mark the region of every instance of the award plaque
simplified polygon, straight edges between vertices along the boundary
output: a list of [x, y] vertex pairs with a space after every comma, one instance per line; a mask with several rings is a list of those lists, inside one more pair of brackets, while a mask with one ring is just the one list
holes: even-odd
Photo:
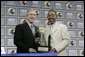
[[39, 46], [38, 48], [38, 52], [48, 52], [49, 51], [49, 47], [47, 46]]
[[40, 36], [40, 40], [39, 41], [40, 45], [38, 47], [38, 52], [49, 52], [51, 47], [50, 45], [51, 35], [49, 33], [48, 38], [48, 43], [47, 44], [49, 45], [46, 45], [46, 40], [44, 36], [45, 29], [43, 28], [45, 27], [39, 27]]
[[39, 42], [38, 51], [39, 52], [43, 52], [48, 51], [48, 47], [44, 45], [46, 44], [43, 43], [44, 41], [43, 42], [44, 38], [43, 36], [44, 32], [44, 27], [43, 26], [39, 26], [39, 29], [38, 30], [40, 34], [39, 39], [40, 37], [38, 44]]
[[38, 46], [38, 52], [49, 52], [51, 47], [50, 44], [51, 35], [49, 35], [48, 38], [48, 46]]
[[[48, 36], [48, 46], [45, 45], [45, 39], [43, 35], [44, 35], [44, 28], [42, 27], [39, 28], [40, 36], [40, 40], [39, 40], [40, 42], [40, 46], [38, 46], [38, 52], [49, 52], [51, 47], [50, 48], [50, 43], [51, 35]], [[42, 44], [42, 42], [43, 42], [43, 43]]]

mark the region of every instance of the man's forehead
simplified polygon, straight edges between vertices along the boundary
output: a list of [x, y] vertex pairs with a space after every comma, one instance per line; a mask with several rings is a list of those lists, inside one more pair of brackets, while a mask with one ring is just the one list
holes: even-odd
[[57, 12], [51, 11], [49, 12], [47, 13], [49, 14], [55, 14]]
[[36, 15], [36, 11], [32, 11], [34, 10], [27, 12], [29, 13], [35, 13]]

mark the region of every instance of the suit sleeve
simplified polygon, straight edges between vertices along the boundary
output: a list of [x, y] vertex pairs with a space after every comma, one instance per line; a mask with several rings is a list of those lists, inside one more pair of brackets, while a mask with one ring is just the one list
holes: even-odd
[[62, 41], [59, 45], [55, 46], [55, 47], [57, 51], [58, 52], [59, 52], [66, 48], [66, 46], [68, 46], [69, 45], [71, 40], [67, 29], [67, 26], [63, 25], [65, 26], [61, 27], [61, 29]]
[[22, 27], [19, 25], [17, 25], [15, 29], [14, 38], [14, 43], [17, 47], [21, 47], [22, 49], [26, 49], [27, 51], [28, 47], [27, 45], [23, 43], [22, 38], [23, 33], [22, 35], [23, 32]]

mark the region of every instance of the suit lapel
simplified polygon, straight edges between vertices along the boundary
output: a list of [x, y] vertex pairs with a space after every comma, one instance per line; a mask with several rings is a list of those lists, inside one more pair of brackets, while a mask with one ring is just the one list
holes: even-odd
[[27, 23], [26, 21], [25, 24], [24, 23], [26, 31], [32, 35], [33, 37], [33, 34], [28, 24]]
[[58, 23], [55, 23], [55, 24], [52, 29], [52, 34], [54, 34], [58, 29]]
[[[26, 21], [25, 25], [26, 31], [29, 33], [31, 33], [32, 37], [33, 35], [32, 31]], [[34, 25], [35, 29], [35, 33], [37, 33], [38, 32], [38, 28]], [[34, 37], [35, 37], [35, 36], [34, 35]]]

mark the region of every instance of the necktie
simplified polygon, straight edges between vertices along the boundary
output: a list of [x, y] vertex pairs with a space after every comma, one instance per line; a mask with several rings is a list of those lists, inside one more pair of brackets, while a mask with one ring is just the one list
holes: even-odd
[[35, 34], [35, 29], [33, 25], [31, 25], [31, 29], [34, 36]]

